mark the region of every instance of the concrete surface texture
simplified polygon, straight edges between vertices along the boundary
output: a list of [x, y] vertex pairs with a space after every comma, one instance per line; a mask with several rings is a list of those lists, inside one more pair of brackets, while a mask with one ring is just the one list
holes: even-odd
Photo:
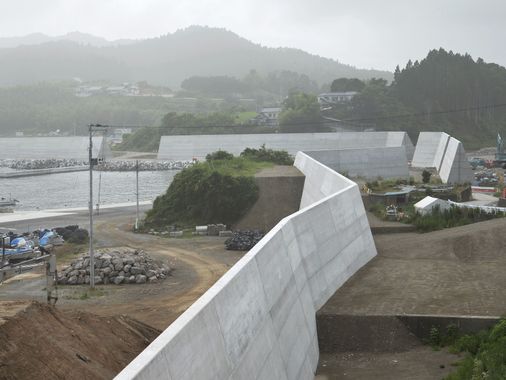
[[427, 168], [435, 168], [437, 171], [443, 183], [464, 183], [473, 181], [473, 175], [471, 167], [467, 159], [463, 145], [460, 141], [443, 132], [420, 132], [412, 162], [412, 167]]
[[332, 150], [310, 151], [304, 151], [308, 155], [339, 173], [346, 173], [350, 177], [360, 177], [369, 180], [373, 180], [379, 177], [386, 179], [395, 178], [409, 178], [408, 162], [406, 154], [406, 150], [404, 146], [396, 147], [367, 148], [355, 149]]
[[259, 195], [258, 199], [255, 203], [240, 220], [231, 228], [235, 230], [259, 229], [267, 232], [274, 227], [281, 219], [299, 210], [300, 203], [305, 179], [304, 175], [294, 166], [276, 166], [272, 168], [267, 168], [256, 174], [254, 179], [259, 189]]
[[443, 158], [439, 171], [440, 177], [444, 183], [458, 183], [473, 182], [474, 176], [471, 167], [467, 159], [462, 143], [458, 140], [452, 137], [451, 137], [447, 145], [446, 152]]
[[[85, 136], [74, 136], [70, 137], [37, 137], [15, 138], [0, 138], [0, 145], [3, 147], [0, 151], [0, 159], [72, 159], [88, 161], [89, 138]], [[111, 158], [112, 154], [103, 136], [97, 136], [93, 138], [93, 157]]]
[[298, 152], [294, 165], [306, 176], [300, 210], [282, 220], [250, 251], [118, 375], [116, 379], [277, 379], [313, 379], [317, 366], [319, 354], [317, 338], [315, 313], [344, 282], [377, 254], [357, 185], [303, 153]]
[[413, 156], [412, 165], [413, 167], [428, 168], [434, 168], [439, 170], [446, 146], [447, 143], [450, 136], [443, 132], [420, 132]]
[[284, 133], [262, 134], [204, 135], [162, 136], [158, 153], [158, 159], [171, 160], [179, 160], [204, 159], [207, 154], [221, 149], [237, 155], [241, 153], [245, 148], [260, 148], [264, 143], [267, 148], [279, 150], [285, 150], [294, 155], [299, 151], [328, 150], [358, 148], [383, 147], [392, 147], [405, 146], [409, 161], [413, 157], [414, 147], [406, 132], [335, 132], [333, 133]]

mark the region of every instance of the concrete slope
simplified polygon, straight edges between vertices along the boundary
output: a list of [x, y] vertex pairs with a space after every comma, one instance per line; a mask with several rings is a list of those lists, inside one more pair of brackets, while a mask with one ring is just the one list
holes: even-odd
[[300, 210], [282, 220], [250, 251], [118, 375], [117, 379], [292, 379], [314, 379], [319, 356], [315, 313], [345, 281], [377, 254], [357, 185], [300, 151], [296, 157], [295, 166], [306, 176]]

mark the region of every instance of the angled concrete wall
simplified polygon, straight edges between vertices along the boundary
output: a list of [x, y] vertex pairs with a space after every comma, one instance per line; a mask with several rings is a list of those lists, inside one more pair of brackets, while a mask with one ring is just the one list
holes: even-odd
[[[2, 147], [0, 150], [0, 159], [72, 159], [88, 161], [89, 138], [84, 136], [74, 136], [70, 137], [34, 137], [12, 138], [0, 138], [0, 144]], [[94, 157], [98, 157], [110, 158], [112, 155], [104, 137], [93, 137], [93, 153]]]
[[472, 182], [474, 178], [474, 175], [471, 167], [467, 159], [462, 143], [458, 140], [452, 137], [450, 137], [445, 154], [442, 161], [439, 172], [440, 177], [444, 183], [459, 183]]
[[443, 132], [420, 132], [411, 165], [414, 167], [425, 168], [434, 168], [439, 169], [446, 147], [448, 140], [450, 136]]
[[471, 182], [474, 178], [470, 164], [467, 159], [463, 145], [460, 141], [443, 132], [421, 132], [418, 139], [412, 163], [412, 167], [427, 168], [435, 168], [437, 171], [443, 183], [460, 183]]
[[397, 147], [369, 148], [357, 149], [330, 150], [314, 151], [305, 151], [306, 154], [337, 172], [342, 173], [346, 172], [349, 177], [361, 177], [369, 180], [373, 180], [379, 177], [386, 179], [395, 178], [409, 178], [409, 172], [405, 146], [399, 146]]
[[357, 185], [303, 153], [297, 153], [295, 165], [306, 177], [300, 211], [283, 219], [250, 251], [118, 375], [116, 379], [228, 379], [232, 380], [251, 379], [313, 379], [319, 358], [315, 313], [342, 284], [360, 268], [377, 254]]
[[221, 149], [237, 155], [241, 153], [245, 148], [260, 148], [264, 143], [267, 148], [279, 150], [285, 150], [294, 155], [299, 151], [327, 150], [380, 147], [388, 147], [405, 146], [408, 159], [411, 159], [414, 149], [408, 135], [404, 132], [342, 132], [338, 133], [289, 133], [257, 134], [215, 135], [194, 135], [162, 136], [159, 147], [158, 159], [169, 160], [179, 160], [204, 159], [207, 154]]

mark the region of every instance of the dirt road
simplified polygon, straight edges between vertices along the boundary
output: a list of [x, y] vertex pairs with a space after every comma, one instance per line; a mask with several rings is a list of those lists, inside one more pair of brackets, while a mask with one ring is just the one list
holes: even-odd
[[[167, 263], [174, 269], [168, 278], [158, 283], [138, 285], [98, 285], [94, 293], [89, 292], [87, 286], [60, 286], [58, 308], [74, 310], [84, 310], [103, 316], [125, 314], [159, 329], [164, 329], [172, 322], [223, 275], [244, 254], [225, 250], [223, 242], [225, 238], [211, 237], [197, 237], [189, 239], [171, 239], [144, 234], [133, 234], [130, 226], [121, 215], [98, 222], [95, 227], [97, 248], [116, 247], [126, 247], [146, 250], [153, 258]], [[42, 277], [29, 276], [3, 285], [0, 290], [0, 300], [35, 299], [43, 302], [45, 295], [43, 290], [45, 283]]]

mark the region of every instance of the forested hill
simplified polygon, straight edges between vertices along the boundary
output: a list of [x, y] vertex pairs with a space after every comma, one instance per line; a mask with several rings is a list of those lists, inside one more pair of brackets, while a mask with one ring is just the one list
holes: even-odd
[[382, 71], [357, 69], [334, 60], [313, 55], [297, 49], [285, 48], [268, 48], [251, 42], [227, 30], [214, 28], [194, 26], [158, 38], [148, 39], [117, 46], [94, 46], [90, 44], [85, 45], [64, 40], [32, 45], [26, 45], [0, 49], [0, 85], [28, 84], [51, 80], [67, 80], [78, 77], [85, 81], [102, 80], [135, 82], [144, 80], [154, 84], [177, 88], [184, 79], [193, 76], [216, 76], [223, 75], [241, 78], [253, 69], [263, 74], [279, 70], [286, 70], [304, 74], [321, 84], [330, 82], [337, 77], [356, 77], [362, 79], [377, 77], [392, 80], [392, 73]]
[[[352, 102], [353, 107], [339, 112], [337, 116], [343, 119], [352, 119], [359, 123], [369, 124], [379, 130], [388, 130], [395, 129], [408, 131], [412, 137], [416, 137], [418, 132], [424, 130], [445, 131], [465, 141], [467, 146], [473, 148], [485, 145], [493, 145], [498, 132], [506, 134], [506, 69], [496, 64], [484, 62], [480, 57], [476, 61], [468, 54], [458, 54], [441, 49], [430, 51], [425, 59], [413, 62], [409, 61], [403, 69], [397, 67], [394, 74], [394, 80], [390, 85], [380, 80], [369, 81]], [[408, 117], [396, 117], [401, 115], [411, 115]]]
[[[398, 99], [402, 99], [405, 104], [423, 112], [435, 112], [445, 110], [470, 108], [502, 103], [506, 103], [506, 69], [496, 64], [486, 63], [480, 58], [474, 61], [470, 55], [456, 54], [440, 49], [429, 52], [428, 56], [420, 62], [413, 63], [409, 61], [403, 70], [396, 69], [393, 89]], [[492, 119], [495, 111], [487, 110], [473, 112], [467, 112], [465, 116], [479, 122], [481, 118]]]

